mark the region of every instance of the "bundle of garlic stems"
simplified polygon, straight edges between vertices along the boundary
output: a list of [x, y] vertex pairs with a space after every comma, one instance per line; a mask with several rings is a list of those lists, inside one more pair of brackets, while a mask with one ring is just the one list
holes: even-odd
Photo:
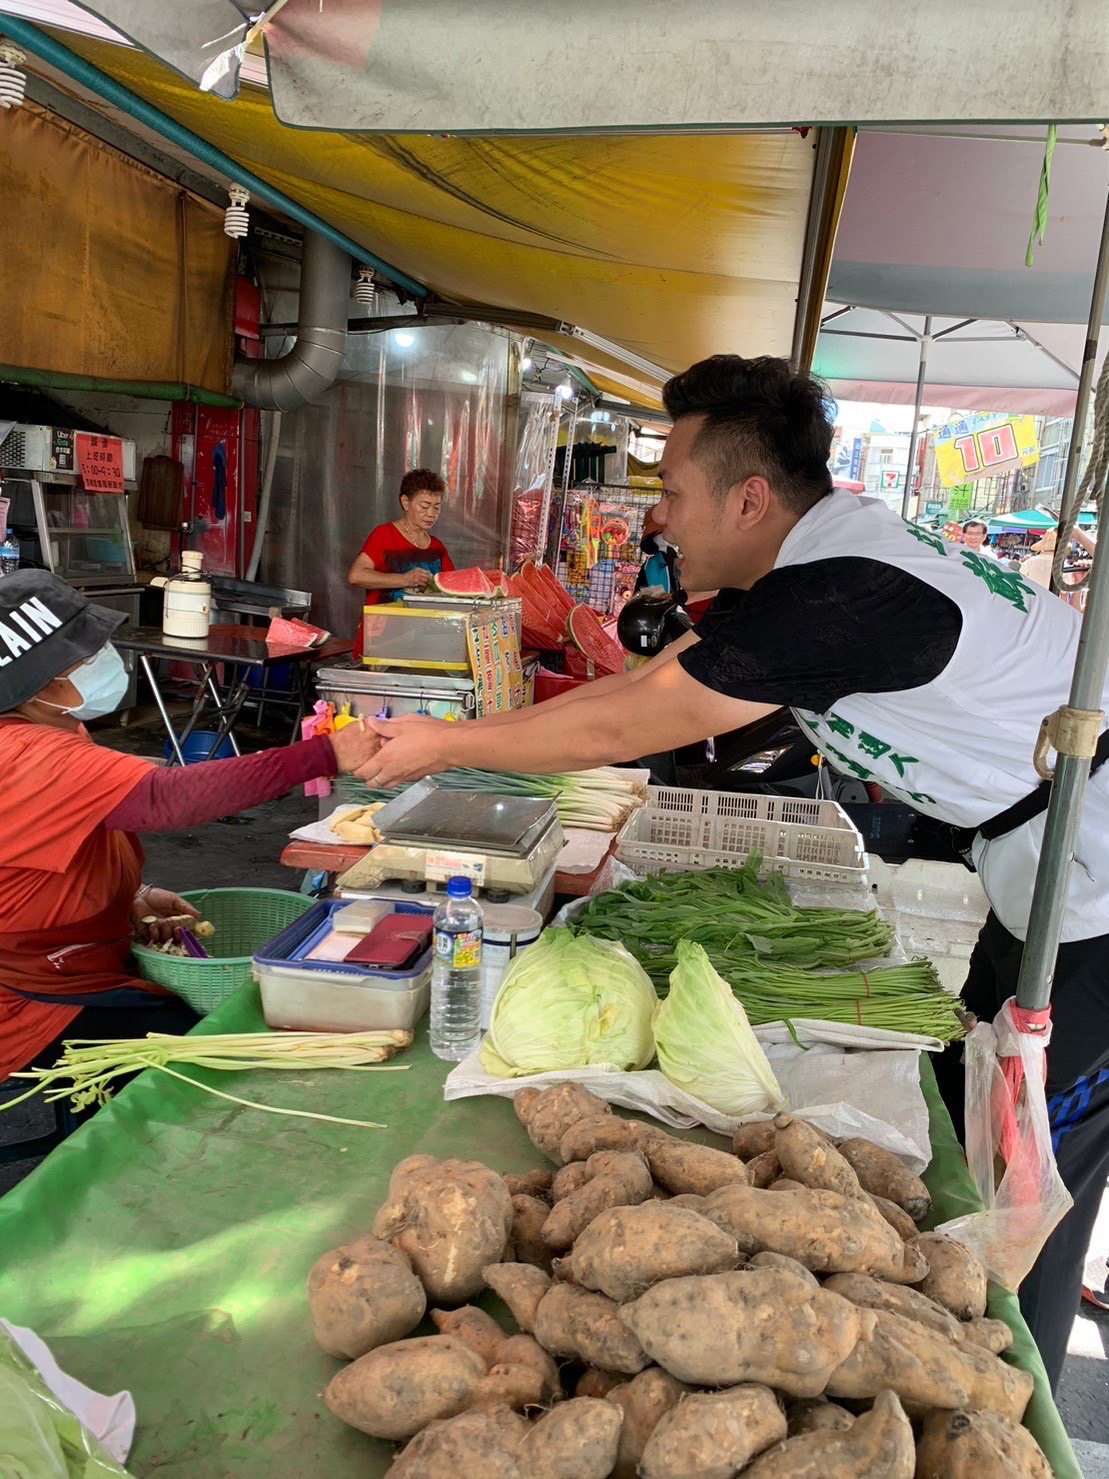
[[68, 1097], [76, 1110], [107, 1102], [114, 1081], [148, 1068], [163, 1072], [217, 1097], [265, 1112], [370, 1128], [385, 1128], [377, 1123], [267, 1105], [230, 1095], [168, 1067], [172, 1063], [225, 1071], [239, 1071], [263, 1068], [309, 1072], [327, 1067], [352, 1071], [406, 1071], [408, 1064], [387, 1064], [387, 1060], [413, 1042], [411, 1031], [384, 1030], [354, 1033], [283, 1032], [176, 1036], [153, 1033], [142, 1039], [66, 1040], [62, 1054], [52, 1066], [13, 1074], [12, 1078], [34, 1081], [31, 1089], [0, 1106], [6, 1110], [40, 1093], [48, 1103]]
[[[630, 770], [617, 767], [603, 767], [589, 770], [545, 776], [455, 768], [432, 778], [441, 789], [477, 791], [489, 794], [554, 800], [563, 826], [605, 831], [616, 831], [632, 812], [646, 801], [646, 788], [641, 776]], [[364, 804], [394, 798], [403, 788], [381, 790], [347, 777], [340, 777], [334, 784], [337, 801]]]

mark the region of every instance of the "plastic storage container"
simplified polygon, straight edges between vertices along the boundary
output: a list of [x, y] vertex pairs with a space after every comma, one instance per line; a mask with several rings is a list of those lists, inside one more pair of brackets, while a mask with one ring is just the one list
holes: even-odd
[[[253, 975], [259, 985], [265, 1021], [270, 1027], [312, 1031], [368, 1031], [388, 1029], [412, 1029], [428, 1010], [433, 952], [430, 946], [411, 969], [403, 972], [373, 971], [338, 961], [309, 960], [304, 957], [334, 928], [334, 914], [349, 906], [347, 901], [328, 900], [315, 904], [303, 917], [265, 945], [253, 957]], [[421, 916], [430, 920], [434, 911], [414, 904], [397, 903], [395, 912]]]
[[693, 789], [649, 787], [647, 804], [635, 812], [617, 836], [616, 856], [638, 872], [739, 866], [752, 850], [763, 853], [765, 870], [777, 869], [794, 881], [856, 883], [864, 879], [867, 860], [860, 835], [838, 802], [800, 798], [771, 797]]
[[439, 611], [412, 608], [401, 602], [380, 604], [364, 608], [363, 625], [363, 664], [368, 667], [415, 668], [447, 672], [470, 672], [470, 664], [467, 641], [469, 612]]

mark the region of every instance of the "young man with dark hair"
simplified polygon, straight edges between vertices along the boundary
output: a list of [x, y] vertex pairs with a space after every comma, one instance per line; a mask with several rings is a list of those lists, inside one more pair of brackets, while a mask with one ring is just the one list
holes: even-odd
[[[976, 1015], [989, 1020], [1014, 992], [1044, 824], [1043, 808], [1025, 809], [1029, 796], [1047, 803], [1032, 759], [1041, 718], [1067, 702], [1080, 625], [1077, 612], [991, 559], [905, 523], [882, 502], [833, 489], [827, 464], [833, 427], [824, 387], [783, 360], [715, 356], [668, 382], [663, 399], [675, 422], [659, 470], [665, 490], [655, 513], [668, 541], [679, 548], [682, 584], [721, 592], [698, 628], [637, 671], [600, 680], [538, 707], [459, 726], [414, 718], [373, 724], [386, 743], [370, 766], [372, 783], [391, 785], [461, 765], [547, 773], [634, 759], [734, 730], [787, 704], [831, 764], [931, 816], [973, 833], [972, 856], [993, 908], [973, 957], [964, 998]], [[1022, 1304], [1053, 1382], [1058, 1381], [1080, 1292], [1081, 1267], [1109, 1169], [1109, 767], [1092, 774], [1078, 837], [1054, 987], [1054, 1022], [1047, 1087], [1060, 1170], [1076, 1202], [1022, 1288]], [[1016, 665], [1037, 675], [1035, 685], [1011, 682]]]

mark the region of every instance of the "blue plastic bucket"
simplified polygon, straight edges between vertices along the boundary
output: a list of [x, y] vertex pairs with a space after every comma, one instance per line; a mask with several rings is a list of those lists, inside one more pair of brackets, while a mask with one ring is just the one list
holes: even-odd
[[[213, 753], [213, 746], [217, 737], [216, 732], [194, 730], [183, 743], [181, 747], [186, 764], [195, 764], [211, 759], [221, 759], [234, 757], [235, 752], [229, 738], [225, 738]], [[164, 747], [164, 754], [167, 759], [176, 759], [172, 744], [167, 738]]]

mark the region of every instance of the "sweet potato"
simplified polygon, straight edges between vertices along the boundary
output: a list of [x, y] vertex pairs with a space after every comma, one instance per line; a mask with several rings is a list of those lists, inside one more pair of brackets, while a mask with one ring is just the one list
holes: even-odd
[[498, 1351], [507, 1339], [507, 1334], [491, 1316], [476, 1306], [469, 1305], [450, 1311], [434, 1309], [430, 1312], [430, 1318], [440, 1334], [449, 1335], [461, 1340], [480, 1355], [488, 1367], [492, 1366], [498, 1358]]
[[845, 1431], [853, 1425], [856, 1416], [844, 1408], [823, 1398], [799, 1400], [789, 1404], [786, 1411], [788, 1437], [794, 1437], [801, 1434], [829, 1431]]
[[903, 1240], [907, 1241], [915, 1237], [918, 1231], [916, 1224], [907, 1212], [897, 1204], [881, 1196], [869, 1193], [869, 1199], [884, 1218]]
[[783, 1176], [783, 1168], [776, 1151], [772, 1149], [746, 1162], [747, 1179], [750, 1185], [764, 1190]]
[[426, 1294], [405, 1253], [379, 1238], [366, 1236], [322, 1255], [309, 1273], [307, 1286], [314, 1334], [318, 1344], [329, 1355], [354, 1359], [377, 1347], [405, 1337], [418, 1325], [426, 1310]]
[[581, 1160], [568, 1163], [560, 1168], [553, 1178], [550, 1199], [552, 1206], [583, 1186], [590, 1178], [587, 1161]]
[[579, 1234], [570, 1259], [574, 1283], [603, 1293], [618, 1302], [635, 1298], [657, 1281], [681, 1275], [704, 1274], [735, 1268], [738, 1256], [737, 1240], [708, 1219], [687, 1208], [652, 1201], [636, 1206], [620, 1206], [601, 1213]]
[[806, 1189], [802, 1183], [781, 1175], [769, 1185], [766, 1189], [776, 1191], [794, 1191]]
[[657, 1130], [649, 1135], [643, 1148], [654, 1177], [669, 1193], [707, 1195], [721, 1186], [733, 1183], [747, 1184], [748, 1176], [743, 1162], [731, 1153], [694, 1143], [684, 1142]]
[[514, 1107], [532, 1142], [554, 1164], [561, 1164], [560, 1143], [567, 1129], [580, 1119], [612, 1114], [610, 1106], [582, 1086], [572, 1082], [565, 1082], [540, 1092], [530, 1089], [519, 1090], [514, 1097]]
[[911, 1245], [919, 1249], [928, 1262], [928, 1273], [919, 1283], [920, 1290], [962, 1320], [981, 1317], [985, 1314], [987, 1291], [987, 1275], [982, 1263], [972, 1251], [959, 1242], [938, 1233], [927, 1233], [918, 1236]]
[[940, 1411], [927, 1414], [917, 1449], [915, 1479], [991, 1479], [995, 1474], [1010, 1479], [1052, 1479], [1052, 1469], [1041, 1449], [1027, 1429], [997, 1414], [989, 1412], [968, 1413]]
[[977, 1318], [964, 1322], [959, 1322], [965, 1343], [979, 1347], [998, 1355], [1011, 1348], [1014, 1338], [1013, 1330], [1003, 1321], [985, 1318]]
[[771, 1268], [671, 1279], [653, 1287], [635, 1301], [621, 1306], [618, 1315], [650, 1358], [680, 1380], [696, 1385], [731, 1385], [755, 1381], [797, 1397], [821, 1395], [829, 1377], [856, 1347], [877, 1317], [785, 1270]]
[[698, 1211], [703, 1207], [704, 1197], [688, 1193], [672, 1196], [668, 1205], [685, 1207]]
[[616, 1304], [604, 1295], [569, 1284], [555, 1283], [543, 1298], [536, 1312], [534, 1334], [540, 1345], [555, 1357], [573, 1358], [602, 1369], [634, 1375], [649, 1365], [649, 1359], [629, 1326], [623, 1320]]
[[875, 1196], [886, 1198], [902, 1208], [918, 1224], [927, 1214], [931, 1205], [931, 1196], [924, 1182], [907, 1168], [896, 1154], [861, 1138], [851, 1138], [838, 1142], [838, 1154], [851, 1166], [864, 1190]]
[[955, 1317], [915, 1288], [890, 1283], [865, 1274], [842, 1273], [826, 1278], [824, 1287], [841, 1294], [860, 1307], [885, 1310], [919, 1322], [955, 1344], [962, 1344], [964, 1337], [964, 1327]]
[[651, 1174], [644, 1156], [638, 1151], [599, 1151], [585, 1163], [590, 1174], [586, 1183], [554, 1205], [541, 1231], [543, 1242], [554, 1252], [564, 1251], [571, 1246], [581, 1231], [601, 1212], [613, 1206], [637, 1204], [648, 1199], [652, 1191]]
[[575, 1396], [601, 1399], [606, 1397], [617, 1388], [635, 1379], [624, 1373], [605, 1371], [599, 1368], [590, 1366], [585, 1369], [575, 1388]]
[[484, 1281], [505, 1303], [520, 1329], [526, 1333], [533, 1333], [535, 1316], [539, 1303], [551, 1286], [551, 1278], [539, 1268], [523, 1263], [488, 1264], [482, 1271]]
[[781, 1254], [765, 1250], [752, 1256], [746, 1266], [752, 1269], [759, 1268], [775, 1268], [782, 1269], [805, 1280], [812, 1287], [819, 1287], [819, 1282], [813, 1273], [797, 1260]]
[[829, 1430], [801, 1433], [759, 1457], [744, 1473], [744, 1479], [857, 1479], [913, 1479], [915, 1455], [911, 1425], [894, 1393], [886, 1391], [879, 1394], [870, 1410], [856, 1419], [848, 1429], [841, 1431]]
[[678, 1403], [689, 1389], [685, 1385], [657, 1367], [651, 1367], [626, 1382], [610, 1389], [607, 1399], [621, 1409], [623, 1417], [613, 1479], [637, 1479], [644, 1448], [662, 1417]]
[[396, 1458], [387, 1472], [387, 1479], [443, 1479], [444, 1475], [470, 1476], [480, 1474], [482, 1479], [520, 1479], [519, 1455], [521, 1443], [528, 1433], [528, 1423], [504, 1406], [490, 1409], [477, 1409], [446, 1420], [434, 1422], [417, 1434]]
[[528, 1263], [547, 1272], [551, 1269], [551, 1252], [542, 1239], [541, 1232], [551, 1209], [547, 1202], [531, 1195], [517, 1194], [512, 1197], [513, 1220], [507, 1252], [511, 1251], [512, 1261]]
[[410, 1438], [432, 1422], [455, 1415], [471, 1406], [487, 1373], [485, 1361], [463, 1342], [449, 1335], [402, 1340], [370, 1351], [339, 1371], [324, 1389], [323, 1400], [335, 1417], [372, 1436], [396, 1441]]
[[392, 1174], [388, 1201], [378, 1212], [373, 1225], [373, 1235], [390, 1241], [408, 1255], [430, 1298], [440, 1304], [465, 1303], [483, 1288], [482, 1267], [502, 1258], [511, 1231], [513, 1216], [511, 1197], [501, 1177], [478, 1162], [451, 1159], [438, 1162], [423, 1156], [402, 1161]]
[[644, 1479], [730, 1479], [755, 1456], [786, 1436], [786, 1420], [774, 1393], [762, 1385], [744, 1384], [716, 1392], [694, 1394], [684, 1399], [661, 1418], [644, 1448], [639, 1474]]
[[1033, 1390], [1033, 1377], [975, 1346], [954, 1346], [941, 1335], [920, 1324], [888, 1311], [859, 1311], [871, 1315], [876, 1323], [870, 1340], [860, 1340], [853, 1351], [830, 1376], [825, 1389], [830, 1398], [865, 1399], [885, 1390], [894, 1391], [912, 1414], [932, 1407], [956, 1410], [997, 1412], [1019, 1423]]
[[811, 1188], [832, 1191], [846, 1197], [860, 1196], [862, 1188], [854, 1170], [832, 1144], [806, 1123], [787, 1113], [780, 1113], [774, 1117], [775, 1139], [774, 1148], [785, 1176]]
[[823, 1190], [771, 1192], [735, 1185], [722, 1188], [706, 1199], [703, 1214], [737, 1237], [741, 1251], [751, 1253], [766, 1250], [783, 1253], [817, 1273], [869, 1272], [893, 1282], [914, 1283], [926, 1273], [927, 1263], [915, 1245], [903, 1242], [868, 1201]]
[[524, 1195], [546, 1200], [549, 1196], [552, 1183], [552, 1173], [547, 1170], [536, 1170], [523, 1174], [506, 1174], [503, 1178], [511, 1196]]
[[560, 1142], [559, 1151], [561, 1163], [566, 1164], [586, 1160], [596, 1152], [606, 1150], [642, 1150], [644, 1141], [652, 1132], [648, 1127], [638, 1122], [619, 1118], [611, 1113], [578, 1120], [567, 1129]]
[[546, 1384], [544, 1376], [533, 1365], [499, 1362], [491, 1366], [472, 1400], [471, 1405], [481, 1407], [507, 1406], [516, 1411], [541, 1408], [547, 1405], [544, 1395]]
[[531, 1335], [519, 1333], [508, 1338], [497, 1352], [497, 1365], [527, 1366], [541, 1378], [542, 1402], [546, 1406], [563, 1396], [558, 1367], [549, 1353], [545, 1351]]
[[536, 1423], [521, 1444], [520, 1452], [521, 1464], [520, 1473], [530, 1479], [607, 1479], [615, 1462], [622, 1419], [620, 1410], [607, 1402], [588, 1398], [576, 1398], [555, 1407]]
[[775, 1132], [772, 1118], [746, 1123], [739, 1125], [733, 1135], [732, 1146], [733, 1153], [742, 1160], [747, 1162], [774, 1149]]

